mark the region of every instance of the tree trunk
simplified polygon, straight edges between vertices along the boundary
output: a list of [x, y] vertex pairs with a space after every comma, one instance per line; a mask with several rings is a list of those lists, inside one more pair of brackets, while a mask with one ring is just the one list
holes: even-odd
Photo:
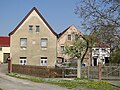
[[77, 61], [77, 78], [81, 78], [81, 60], [80, 57]]

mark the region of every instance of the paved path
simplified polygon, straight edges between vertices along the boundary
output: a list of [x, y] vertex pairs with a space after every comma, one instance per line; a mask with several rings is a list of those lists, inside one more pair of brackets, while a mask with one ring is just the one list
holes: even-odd
[[5, 72], [7, 72], [6, 68], [7, 69], [7, 67], [6, 67], [7, 65], [1, 65], [0, 68], [0, 88], [2, 88], [4, 90], [69, 90], [67, 89], [56, 85], [44, 84], [40, 83], [36, 83], [26, 80], [19, 79], [15, 78], [5, 75]]
[[110, 83], [111, 84], [120, 88], [120, 81], [109, 81]]

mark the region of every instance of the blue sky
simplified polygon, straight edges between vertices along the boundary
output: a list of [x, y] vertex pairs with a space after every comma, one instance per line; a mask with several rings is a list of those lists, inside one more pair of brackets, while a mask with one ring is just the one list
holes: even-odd
[[79, 0], [0, 0], [0, 36], [5, 36], [9, 34], [20, 22], [30, 10], [34, 7], [36, 7], [40, 12], [46, 20], [55, 31], [56, 32], [58, 33], [61, 32], [71, 25], [74, 24], [79, 30], [80, 21], [80, 17], [79, 19], [77, 15], [75, 15], [74, 10], [78, 1]]

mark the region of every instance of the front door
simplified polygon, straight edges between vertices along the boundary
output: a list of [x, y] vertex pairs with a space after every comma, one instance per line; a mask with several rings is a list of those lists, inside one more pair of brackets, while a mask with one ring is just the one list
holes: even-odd
[[97, 66], [97, 58], [93, 58], [94, 62], [94, 66]]

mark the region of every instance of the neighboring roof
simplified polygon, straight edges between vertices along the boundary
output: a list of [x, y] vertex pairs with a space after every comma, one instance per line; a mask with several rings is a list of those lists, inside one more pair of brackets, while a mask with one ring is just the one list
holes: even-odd
[[95, 47], [105, 48], [109, 48], [110, 46], [107, 44], [99, 40], [97, 41], [96, 42], [94, 46]]
[[22, 24], [28, 17], [33, 11], [34, 9], [37, 13], [48, 27], [56, 37], [57, 35], [57, 34], [51, 27], [43, 17], [38, 10], [34, 7], [30, 10], [30, 11], [24, 18], [17, 26], [13, 31], [9, 33], [9, 36], [15, 33], [15, 32]]
[[70, 26], [62, 32], [58, 34], [58, 38], [60, 38], [69, 28], [73, 25]]
[[[74, 27], [76, 26], [72, 25], [67, 28], [62, 32], [58, 34], [58, 38], [60, 38], [70, 27], [74, 26]], [[78, 31], [80, 32], [79, 29]]]
[[10, 37], [4, 36], [0, 36], [0, 47], [9, 47], [10, 45]]

